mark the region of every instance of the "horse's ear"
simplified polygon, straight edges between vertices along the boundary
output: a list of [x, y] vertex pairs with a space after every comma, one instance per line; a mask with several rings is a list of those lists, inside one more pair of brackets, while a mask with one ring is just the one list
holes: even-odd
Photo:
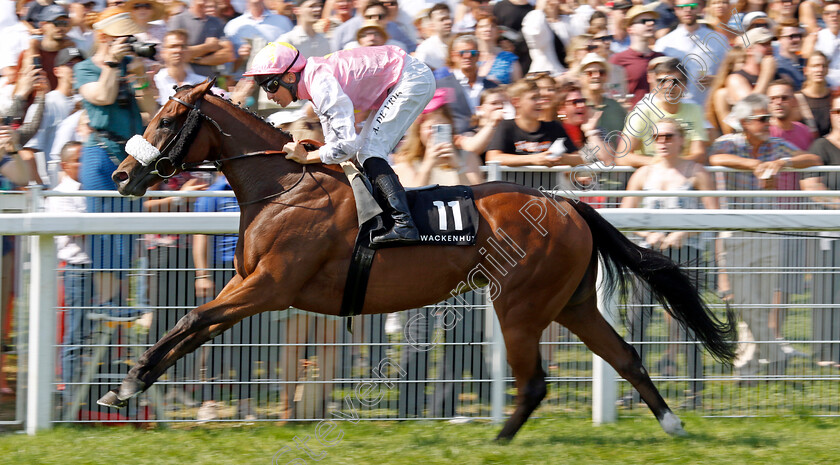
[[217, 77], [218, 76], [214, 74], [205, 81], [200, 84], [196, 85], [196, 89], [200, 95], [204, 95], [208, 93], [211, 88], [215, 85]]

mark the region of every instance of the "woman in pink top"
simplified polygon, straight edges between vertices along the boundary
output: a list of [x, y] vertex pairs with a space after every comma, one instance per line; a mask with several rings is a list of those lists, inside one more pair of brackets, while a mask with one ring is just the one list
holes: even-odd
[[[299, 99], [310, 99], [323, 126], [326, 144], [317, 151], [308, 153], [301, 145], [293, 142], [283, 148], [290, 154], [286, 157], [303, 164], [322, 162], [333, 165], [355, 157], [386, 200], [383, 206], [395, 220], [393, 229], [371, 239], [373, 244], [417, 242], [420, 237], [411, 218], [404, 190], [387, 161], [388, 156], [431, 99], [436, 87], [432, 72], [426, 65], [395, 46], [364, 47], [340, 51], [321, 58], [305, 58], [293, 45], [277, 42], [266, 45], [257, 55], [245, 76], [253, 76], [271, 100], [284, 107]], [[360, 134], [356, 135], [354, 112], [372, 110]]]

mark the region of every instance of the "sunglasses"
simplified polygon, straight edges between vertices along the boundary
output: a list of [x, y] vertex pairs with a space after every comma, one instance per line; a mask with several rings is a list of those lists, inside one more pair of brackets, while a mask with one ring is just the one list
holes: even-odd
[[656, 23], [656, 20], [651, 18], [647, 18], [643, 19], [638, 19], [633, 21], [632, 24], [643, 24], [646, 26], [652, 25]]
[[466, 57], [474, 58], [478, 56], [480, 51], [472, 49], [474, 50], [466, 50], [458, 51], [457, 53], [463, 58], [468, 58]]
[[763, 115], [756, 115], [747, 117], [744, 119], [751, 121], [758, 121], [762, 123], [768, 123], [772, 115], [766, 114]]
[[296, 62], [300, 55], [300, 51], [296, 49], [296, 55], [287, 67], [282, 73], [274, 75], [268, 75], [262, 82], [258, 82], [259, 86], [268, 93], [275, 93], [279, 88], [282, 84], [282, 78], [291, 68]]
[[665, 77], [667, 78], [661, 78], [657, 79], [658, 84], [662, 85], [670, 82], [674, 82], [675, 84], [679, 84], [680, 82], [678, 79], [670, 77]]
[[782, 38], [799, 39], [801, 40], [803, 38], [803, 34], [799, 33], [793, 33], [795, 34], [785, 35], [787, 36], [782, 36]]
[[838, 109], [832, 109], [831, 108], [830, 113], [835, 114], [840, 114], [840, 108], [836, 108]]
[[597, 50], [598, 46], [599, 45], [593, 44], [589, 44], [585, 47], [588, 52], [592, 52], [596, 50]]
[[613, 40], [613, 36], [611, 35], [605, 35], [607, 36], [602, 36], [593, 38], [592, 40], [595, 41], [606, 42], [610, 42]]
[[273, 93], [277, 92], [281, 84], [282, 75], [268, 75], [263, 81], [258, 84], [267, 93]]
[[52, 24], [56, 26], [57, 27], [66, 27], [70, 25], [70, 24], [69, 20], [64, 19], [60, 19], [52, 22]]
[[137, 3], [133, 5], [133, 9], [135, 10], [144, 9], [152, 9], [152, 5], [148, 3]]
[[596, 75], [600, 76], [605, 75], [606, 71], [603, 69], [590, 69], [585, 71], [586, 74], [591, 77]]
[[660, 133], [655, 137], [655, 141], [658, 143], [666, 143], [671, 142], [675, 138], [677, 134], [675, 133]]
[[372, 20], [381, 20], [385, 18], [387, 16], [384, 14], [370, 14], [372, 15], [367, 15], [366, 14], [365, 19]]
[[578, 99], [566, 100], [566, 104], [569, 105], [577, 106], [586, 104], [586, 100], [584, 98], [580, 98]]

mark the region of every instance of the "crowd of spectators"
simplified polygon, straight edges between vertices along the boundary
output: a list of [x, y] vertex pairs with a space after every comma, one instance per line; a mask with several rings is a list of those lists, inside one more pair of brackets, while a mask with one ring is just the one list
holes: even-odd
[[[492, 160], [506, 166], [619, 165], [643, 169], [620, 189], [711, 189], [716, 181], [702, 168], [713, 164], [748, 171], [716, 178], [717, 187], [732, 190], [771, 189], [836, 189], [836, 176], [816, 176], [793, 180], [783, 169], [840, 164], [839, 101], [834, 98], [840, 84], [840, 0], [771, 0], [767, 2], [711, 0], [613, 0], [449, 0], [438, 3], [428, 0], [95, 0], [0, 0], [0, 32], [5, 44], [0, 50], [0, 181], [5, 190], [36, 184], [59, 190], [115, 190], [110, 175], [125, 156], [124, 142], [143, 128], [178, 86], [195, 84], [217, 75], [215, 91], [266, 115], [280, 109], [265, 106], [253, 81], [242, 77], [252, 56], [266, 43], [279, 40], [296, 46], [304, 56], [322, 56], [349, 48], [387, 45], [403, 48], [433, 69], [439, 92], [393, 155], [392, 164], [406, 186], [482, 182], [481, 165]], [[134, 236], [101, 235], [60, 239], [66, 286], [92, 286], [91, 304], [119, 316], [132, 315], [126, 270], [132, 267]], [[148, 267], [165, 268], [180, 251], [198, 244], [203, 252], [185, 259], [181, 266], [197, 267], [195, 289], [199, 302], [217, 293], [225, 274], [206, 273], [207, 238], [142, 237]], [[59, 204], [68, 211], [218, 211], [224, 202], [193, 203], [178, 196], [141, 202], [99, 197]], [[714, 246], [719, 258], [728, 252], [729, 266], [779, 266], [780, 256], [766, 247], [758, 255], [734, 234]], [[718, 284], [723, 294], [735, 293], [733, 303], [747, 305], [776, 294], [773, 282], [760, 279], [753, 283]], [[769, 364], [774, 372], [791, 352], [790, 347], [759, 344], [758, 354], [738, 366], [746, 376]], [[754, 339], [783, 338], [771, 312], [753, 311], [741, 315]], [[155, 190], [227, 190], [224, 179], [184, 174]], [[638, 239], [648, 246], [694, 254], [683, 236], [655, 233]], [[825, 340], [840, 338], [838, 316], [823, 307], [813, 333]], [[525, 181], [545, 188], [597, 181], [552, 175]], [[823, 266], [840, 266], [837, 240], [827, 236], [819, 259]], [[772, 208], [772, 203], [745, 197], [722, 199], [723, 208]], [[821, 278], [817, 303], [836, 304], [836, 286]], [[817, 354], [821, 362], [840, 366], [837, 344], [823, 344]], [[443, 143], [429, 138], [432, 125], [450, 124], [454, 138]], [[153, 276], [145, 305], [153, 306], [170, 293], [154, 288], [154, 283], [173, 280]], [[68, 318], [66, 344], [79, 342], [72, 332], [81, 325], [79, 313]], [[230, 264], [230, 253], [215, 254], [219, 263]], [[84, 298], [68, 288], [65, 301]], [[836, 201], [821, 199], [824, 205], [836, 209]], [[782, 296], [762, 303], [779, 306]], [[173, 303], [186, 308], [196, 299]], [[289, 113], [282, 113], [271, 121], [287, 120]], [[69, 347], [66, 364], [77, 357]], [[752, 295], [737, 294], [750, 287]]]

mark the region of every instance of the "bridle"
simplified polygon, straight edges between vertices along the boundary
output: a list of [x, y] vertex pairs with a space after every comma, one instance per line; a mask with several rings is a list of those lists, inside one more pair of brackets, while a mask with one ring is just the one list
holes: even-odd
[[[154, 162], [154, 166], [150, 174], [156, 175], [165, 180], [175, 175], [179, 170], [184, 171], [207, 170], [217, 171], [222, 169], [223, 163], [258, 156], [285, 154], [285, 151], [271, 150], [251, 152], [224, 159], [212, 161], [213, 166], [209, 167], [202, 162], [196, 163], [182, 163], [189, 148], [183, 148], [179, 153], [171, 154], [175, 143], [182, 138], [188, 138], [193, 137], [193, 132], [184, 135], [184, 130], [189, 125], [185, 122], [160, 151]], [[170, 96], [169, 100], [173, 101], [190, 109], [187, 119], [194, 118], [202, 118], [211, 123], [223, 137], [233, 137], [221, 129], [220, 125], [211, 117], [200, 110], [201, 102], [205, 99], [203, 94], [194, 105], [174, 96]], [[290, 187], [281, 191], [256, 200], [245, 202], [239, 202], [239, 205], [246, 205], [256, 203], [279, 196], [291, 190], [301, 183], [307, 171], [306, 164], [302, 164], [302, 172], [297, 181]], [[165, 174], [161, 170], [161, 162], [169, 163], [171, 172]], [[191, 131], [199, 131], [202, 125], [196, 125]]]
[[[188, 138], [193, 136], [193, 134], [183, 134], [188, 124], [184, 123], [179, 129], [164, 146], [159, 155], [155, 161], [154, 167], [150, 174], [156, 175], [165, 180], [170, 178], [176, 174], [178, 166], [182, 170], [186, 170], [198, 168], [202, 163], [182, 163], [186, 155], [186, 148], [177, 154], [173, 155], [169, 153], [173, 148], [175, 143], [183, 136]], [[168, 100], [173, 101], [190, 109], [187, 120], [191, 117], [200, 117], [212, 123], [221, 135], [227, 137], [231, 137], [231, 135], [223, 131], [218, 123], [211, 117], [200, 111], [201, 102], [204, 100], [203, 95], [195, 104], [191, 104], [181, 99], [171, 95]], [[161, 162], [166, 162], [170, 164], [168, 174], [163, 172]], [[217, 161], [213, 163], [216, 165], [215, 169], [221, 169], [221, 162]], [[198, 125], [192, 130], [196, 131], [200, 130], [200, 125]]]

